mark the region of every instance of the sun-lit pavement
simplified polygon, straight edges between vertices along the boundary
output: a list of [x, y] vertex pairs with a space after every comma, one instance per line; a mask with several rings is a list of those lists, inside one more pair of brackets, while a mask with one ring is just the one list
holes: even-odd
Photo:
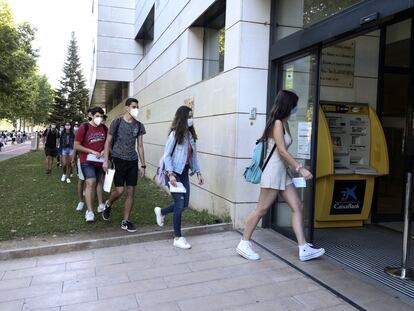
[[15, 157], [23, 154], [29, 152], [31, 148], [31, 144], [30, 141], [26, 141], [25, 143], [21, 144], [17, 144], [11, 145], [10, 141], [5, 147], [3, 147], [1, 152], [0, 153], [0, 161], [1, 161]]
[[134, 311], [151, 310], [164, 311], [168, 310], [181, 311], [225, 310], [244, 311], [269, 310], [356, 310], [344, 301], [288, 265], [265, 251], [260, 250], [262, 261], [250, 262], [235, 254], [235, 248], [241, 236], [233, 231], [223, 233], [196, 236], [189, 239], [193, 246], [191, 250], [181, 250], [173, 248], [171, 240], [158, 241], [39, 257], [5, 261], [0, 262], [0, 310], [5, 311], [37, 310], [60, 311], [125, 310]]

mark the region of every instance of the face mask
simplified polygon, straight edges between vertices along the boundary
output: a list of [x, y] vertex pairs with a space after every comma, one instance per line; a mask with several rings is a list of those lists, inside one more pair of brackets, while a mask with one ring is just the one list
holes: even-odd
[[297, 113], [298, 109], [298, 106], [296, 106], [291, 110], [291, 114], [293, 114]]
[[187, 123], [188, 127], [192, 127], [193, 125], [193, 119], [187, 119]]
[[130, 115], [135, 119], [137, 120], [139, 115], [139, 109], [137, 108], [132, 108], [130, 111]]
[[66, 128], [64, 129], [68, 130], [72, 127], [68, 125], [64, 127]]
[[95, 117], [93, 120], [96, 125], [98, 126], [102, 123], [103, 119], [102, 117]]
[[54, 129], [56, 128], [56, 125], [51, 125], [51, 128]]
[[74, 133], [76, 133], [78, 131], [78, 127], [74, 127], [73, 131], [74, 129]]

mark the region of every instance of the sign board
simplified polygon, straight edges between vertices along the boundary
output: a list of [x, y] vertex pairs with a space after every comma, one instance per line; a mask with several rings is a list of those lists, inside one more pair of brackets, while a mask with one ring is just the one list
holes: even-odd
[[298, 137], [297, 150], [297, 154], [296, 158], [305, 159], [310, 159], [311, 149], [312, 122], [298, 122]]
[[340, 87], [347, 88], [353, 88], [354, 76], [355, 50], [355, 41], [347, 41], [322, 49], [321, 68], [320, 80], [322, 86]]
[[338, 215], [357, 214], [361, 214], [365, 198], [366, 180], [334, 180], [334, 188], [331, 206], [330, 215]]
[[293, 89], [293, 76], [294, 68], [295, 67], [291, 66], [286, 69], [285, 90], [289, 90]]

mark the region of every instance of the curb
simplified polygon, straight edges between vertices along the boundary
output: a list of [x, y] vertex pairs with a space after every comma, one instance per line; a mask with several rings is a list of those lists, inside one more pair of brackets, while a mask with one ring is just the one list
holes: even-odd
[[[152, 232], [122, 236], [70, 242], [44, 246], [24, 248], [17, 249], [1, 250], [0, 253], [0, 260], [7, 260], [28, 257], [40, 256], [56, 254], [74, 251], [78, 251], [131, 244], [167, 239], [171, 239], [174, 231], [172, 230], [166, 230], [164, 231]], [[188, 236], [192, 236], [206, 234], [223, 232], [228, 231], [232, 231], [233, 227], [232, 223], [207, 225], [184, 228], [181, 230]]]

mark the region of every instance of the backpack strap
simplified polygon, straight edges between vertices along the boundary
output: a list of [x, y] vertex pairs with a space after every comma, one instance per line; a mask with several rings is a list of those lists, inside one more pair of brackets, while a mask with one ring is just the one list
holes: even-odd
[[82, 140], [82, 144], [84, 143], [87, 133], [89, 129], [89, 124], [90, 123], [86, 122], [84, 124], [83, 122], [84, 130], [84, 135]]
[[112, 122], [116, 122], [115, 125], [115, 127], [112, 140], [112, 147], [114, 147], [118, 136], [118, 130], [122, 120], [121, 118], [123, 117], [119, 117], [117, 118]]
[[264, 164], [261, 169], [262, 171], [263, 172], [266, 167], [268, 163], [276, 148], [276, 144], [275, 144], [272, 149]]

